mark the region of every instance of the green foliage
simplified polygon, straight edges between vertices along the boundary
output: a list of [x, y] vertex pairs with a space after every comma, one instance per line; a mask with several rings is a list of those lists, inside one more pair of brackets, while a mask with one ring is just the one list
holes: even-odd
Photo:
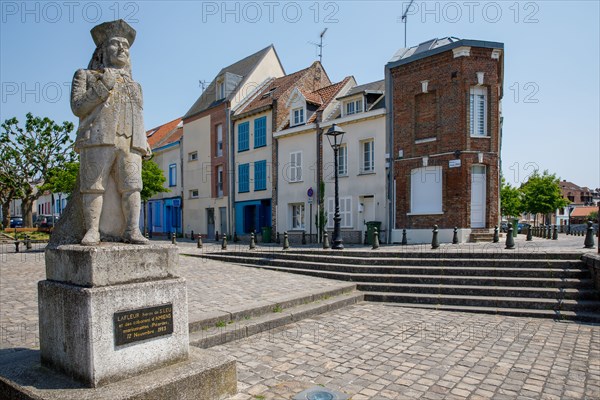
[[588, 215], [587, 219], [592, 221], [594, 222], [598, 222], [598, 211], [593, 211]]
[[537, 170], [531, 175], [526, 183], [522, 185], [521, 190], [523, 193], [523, 210], [535, 214], [549, 214], [553, 212], [558, 208], [562, 208], [569, 204], [569, 200], [563, 199], [559, 184], [560, 180], [555, 174], [550, 174], [546, 169], [541, 175]]
[[523, 194], [519, 188], [513, 187], [505, 181], [504, 177], [502, 177], [500, 194], [501, 214], [508, 217], [518, 217], [522, 213], [523, 209]]
[[141, 199], [145, 202], [147, 201], [156, 194], [169, 192], [171, 191], [163, 186], [166, 181], [166, 178], [157, 163], [151, 160], [144, 160], [142, 163], [142, 176], [143, 188], [141, 192]]
[[79, 162], [68, 162], [60, 167], [56, 167], [49, 170], [47, 181], [43, 184], [43, 189], [48, 190], [54, 193], [64, 193], [70, 196], [75, 189], [80, 165]]
[[22, 198], [22, 213], [26, 227], [32, 227], [32, 202], [43, 194], [43, 190], [38, 190], [44, 182], [48, 180], [49, 171], [73, 160], [75, 155], [72, 147], [73, 141], [70, 135], [74, 127], [72, 122], [64, 121], [61, 126], [49, 118], [34, 117], [31, 113], [27, 113], [24, 127], [20, 125], [17, 118], [8, 119], [1, 125], [2, 129], [0, 133], [0, 174], [3, 186], [6, 184], [11, 189], [19, 192], [17, 197]]

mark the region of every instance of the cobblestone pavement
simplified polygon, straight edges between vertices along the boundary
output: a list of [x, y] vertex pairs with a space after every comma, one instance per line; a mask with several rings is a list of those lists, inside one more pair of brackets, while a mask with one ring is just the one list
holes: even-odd
[[[187, 279], [190, 321], [201, 319], [203, 315], [218, 311], [252, 307], [256, 303], [291, 295], [309, 290], [334, 288], [348, 285], [349, 283], [306, 276], [302, 276], [225, 264], [220, 262], [197, 258], [180, 256], [179, 274]], [[44, 255], [42, 251], [27, 253], [0, 253], [0, 348], [30, 347], [38, 347], [38, 323], [37, 282], [45, 278]]]
[[306, 389], [319, 385], [351, 395], [352, 400], [407, 399], [600, 399], [600, 326], [547, 320], [404, 308], [378, 303], [362, 303], [259, 335], [213, 348], [237, 358], [239, 393], [230, 400], [271, 399], [277, 400], [288, 399]]

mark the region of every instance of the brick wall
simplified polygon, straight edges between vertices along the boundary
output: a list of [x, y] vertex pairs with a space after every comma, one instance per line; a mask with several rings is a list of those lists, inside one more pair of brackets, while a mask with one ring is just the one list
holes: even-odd
[[[471, 167], [475, 164], [486, 166], [486, 227], [493, 227], [498, 222], [499, 182], [500, 116], [499, 103], [502, 93], [502, 60], [492, 59], [492, 49], [471, 47], [470, 56], [455, 58], [451, 50], [395, 67], [390, 70], [393, 88], [393, 122], [394, 136], [393, 153], [396, 158], [399, 150], [403, 150], [403, 159], [395, 159], [396, 203], [396, 224], [398, 228], [429, 228], [436, 223], [442, 228], [470, 228], [471, 188]], [[412, 169], [423, 167], [423, 156], [429, 157], [427, 166], [442, 166], [442, 215], [410, 215], [410, 176]], [[487, 130], [489, 137], [476, 138], [469, 135], [469, 100], [470, 88], [478, 84], [477, 72], [484, 72], [484, 87], [487, 91]], [[449, 161], [457, 159], [454, 152], [460, 150], [461, 167], [449, 168]], [[423, 93], [421, 81], [428, 81], [427, 93]], [[477, 153], [483, 153], [483, 162], [479, 163]], [[424, 139], [428, 141], [420, 143], [414, 142]]]

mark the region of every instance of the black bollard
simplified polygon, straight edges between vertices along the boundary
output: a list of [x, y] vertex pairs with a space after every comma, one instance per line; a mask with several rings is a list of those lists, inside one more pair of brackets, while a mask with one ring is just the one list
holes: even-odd
[[437, 249], [440, 247], [438, 237], [438, 226], [436, 225], [434, 225], [432, 232], [433, 232], [432, 237], [431, 248], [433, 249]]
[[149, 239], [149, 234], [147, 230], [145, 233], [145, 238], [148, 239]]
[[276, 232], [276, 243], [279, 244], [280, 242], [280, 233], [278, 232]]
[[547, 225], [547, 234], [546, 238], [548, 239], [552, 239], [552, 225], [548, 224], [550, 225]]
[[233, 239], [234, 243], [237, 243], [239, 240], [238, 236], [236, 231], [234, 231], [234, 234]]
[[402, 240], [401, 244], [403, 245], [407, 245], [407, 234], [406, 229], [403, 229], [402, 236]]
[[304, 231], [302, 231], [302, 245], [306, 245], [307, 244], [306, 237], [306, 232]]
[[456, 227], [454, 227], [453, 234], [452, 244], [457, 244], [459, 243], [458, 238], [458, 228]]
[[323, 249], [330, 249], [330, 245], [329, 240], [328, 233], [326, 230], [323, 235]]
[[374, 228], [373, 235], [373, 239], [372, 250], [375, 250], [379, 248], [379, 233], [377, 228], [375, 226]]
[[227, 235], [224, 233], [223, 232], [222, 239], [222, 243], [221, 248], [222, 250], [226, 250], [228, 245], [227, 239]]
[[526, 241], [532, 241], [532, 235], [531, 231], [532, 229], [531, 225], [528, 225], [527, 230], [527, 236]]
[[514, 249], [515, 247], [515, 245], [513, 235], [513, 230], [512, 223], [508, 223], [507, 235], [506, 242], [506, 249]]
[[494, 243], [498, 243], [499, 241], [499, 229], [497, 225], [494, 228], [493, 244]]
[[287, 231], [285, 231], [284, 234], [283, 246], [283, 250], [288, 250], [290, 246], [289, 241], [289, 239]]
[[553, 231], [552, 240], [558, 240], [558, 230], [557, 225], [553, 225]]
[[217, 243], [220, 239], [220, 236], [218, 231], [216, 231], [215, 236], [215, 240]]
[[587, 228], [586, 235], [584, 243], [584, 247], [589, 249], [594, 248], [594, 234], [593, 225], [592, 221], [588, 221], [587, 224]]
[[203, 243], [201, 238], [201, 234], [198, 234], [197, 237], [197, 248], [203, 248]]
[[173, 244], [177, 244], [176, 238], [176, 234], [174, 231], [171, 236], [172, 245]]
[[19, 248], [19, 244], [20, 244], [18, 240], [16, 240], [15, 243], [15, 252], [18, 253], [20, 252]]
[[194, 239], [194, 238], [195, 236], [194, 237], [194, 232], [192, 229], [190, 235], [190, 239], [193, 243]]
[[366, 245], [368, 244], [368, 231], [365, 231], [364, 234], [364, 240], [363, 244]]
[[250, 240], [249, 249], [252, 250], [256, 248], [255, 239], [255, 235], [253, 231], [250, 235]]

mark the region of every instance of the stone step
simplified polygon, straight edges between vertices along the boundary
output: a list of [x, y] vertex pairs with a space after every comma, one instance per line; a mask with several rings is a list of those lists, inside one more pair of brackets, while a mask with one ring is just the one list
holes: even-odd
[[[364, 298], [364, 294], [357, 292], [346, 293], [330, 298], [318, 300], [307, 304], [298, 305], [290, 308], [274, 311], [257, 317], [229, 323], [225, 325], [214, 326], [190, 333], [190, 344], [197, 347], [204, 348], [208, 348], [237, 340], [245, 339], [253, 335], [267, 332], [266, 335], [275, 335], [274, 329], [278, 327], [316, 316], [326, 312], [334, 310], [361, 302]], [[318, 329], [315, 329], [315, 335], [319, 334]]]
[[270, 298], [269, 301], [260, 301], [248, 304], [244, 304], [233, 308], [226, 308], [219, 311], [201, 312], [200, 313], [193, 309], [189, 308], [189, 329], [190, 333], [197, 332], [220, 325], [225, 325], [271, 314], [274, 309], [286, 310], [306, 304], [309, 304], [352, 293], [356, 293], [356, 285], [352, 283], [340, 283], [341, 284], [331, 288], [325, 288], [294, 293], [288, 295]]
[[550, 259], [546, 260], [526, 259], [511, 260], [509, 259], [493, 259], [494, 254], [489, 254], [487, 258], [444, 258], [422, 257], [410, 258], [388, 257], [367, 258], [350, 256], [311, 254], [307, 255], [294, 253], [277, 252], [247, 251], [243, 252], [239, 251], [225, 252], [204, 253], [208, 257], [214, 257], [222, 255], [233, 256], [255, 259], [269, 259], [294, 260], [327, 263], [375, 266], [375, 265], [402, 266], [424, 265], [429, 266], [439, 266], [450, 267], [455, 266], [462, 267], [466, 265], [474, 266], [493, 267], [507, 267], [512, 268], [517, 267], [540, 268], [546, 268], [551, 267], [556, 268], [585, 267], [585, 264], [580, 260], [558, 260]]
[[446, 295], [489, 296], [519, 297], [583, 300], [600, 300], [598, 292], [592, 288], [581, 289], [573, 288], [522, 287], [509, 286], [459, 285], [399, 283], [388, 283], [358, 282], [357, 285], [358, 290], [366, 292], [407, 293], [420, 293], [434, 295]]
[[[290, 268], [312, 269], [322, 271], [351, 273], [355, 274], [384, 275], [453, 275], [468, 276], [527, 277], [550, 278], [581, 279], [590, 277], [590, 272], [582, 263], [582, 267], [564, 268], [515, 268], [493, 267], [474, 267], [468, 266], [456, 267], [434, 266], [378, 266], [374, 267], [364, 266], [357, 266], [346, 264], [322, 263], [316, 263], [312, 261], [296, 260], [283, 260], [268, 258], [254, 259], [254, 264]], [[231, 256], [221, 253], [204, 254], [204, 257], [227, 262], [240, 263], [248, 263], [248, 258], [240, 256]]]
[[591, 288], [593, 284], [591, 279], [536, 278], [512, 277], [478, 276], [456, 276], [434, 275], [385, 275], [367, 274], [363, 275], [348, 273], [324, 271], [308, 269], [290, 268], [262, 265], [238, 263], [238, 265], [255, 268], [259, 268], [276, 271], [300, 274], [330, 279], [357, 282], [411, 283], [437, 285], [441, 284], [450, 285], [470, 285], [493, 286], [498, 285], [516, 287], [541, 287], [564, 288], [578, 288], [587, 289]]
[[[502, 315], [521, 317], [538, 318], [549, 318], [561, 321], [566, 321], [573, 320], [581, 322], [600, 323], [600, 313], [592, 311], [576, 311], [529, 309], [504, 308], [494, 307], [461, 306], [457, 305], [429, 304], [404, 303], [389, 303], [388, 306], [414, 308], [439, 310], [459, 312], [478, 313]], [[523, 334], [531, 335], [531, 331], [527, 330], [526, 327], [520, 327], [524, 329]]]
[[598, 312], [600, 309], [600, 301], [588, 300], [553, 299], [537, 298], [531, 298], [487, 296], [445, 295], [434, 295], [423, 293], [399, 293], [377, 292], [365, 292], [365, 300], [370, 301], [425, 304], [444, 305], [472, 306], [477, 307], [488, 307], [522, 309], [554, 310], [573, 311], [591, 311]]

